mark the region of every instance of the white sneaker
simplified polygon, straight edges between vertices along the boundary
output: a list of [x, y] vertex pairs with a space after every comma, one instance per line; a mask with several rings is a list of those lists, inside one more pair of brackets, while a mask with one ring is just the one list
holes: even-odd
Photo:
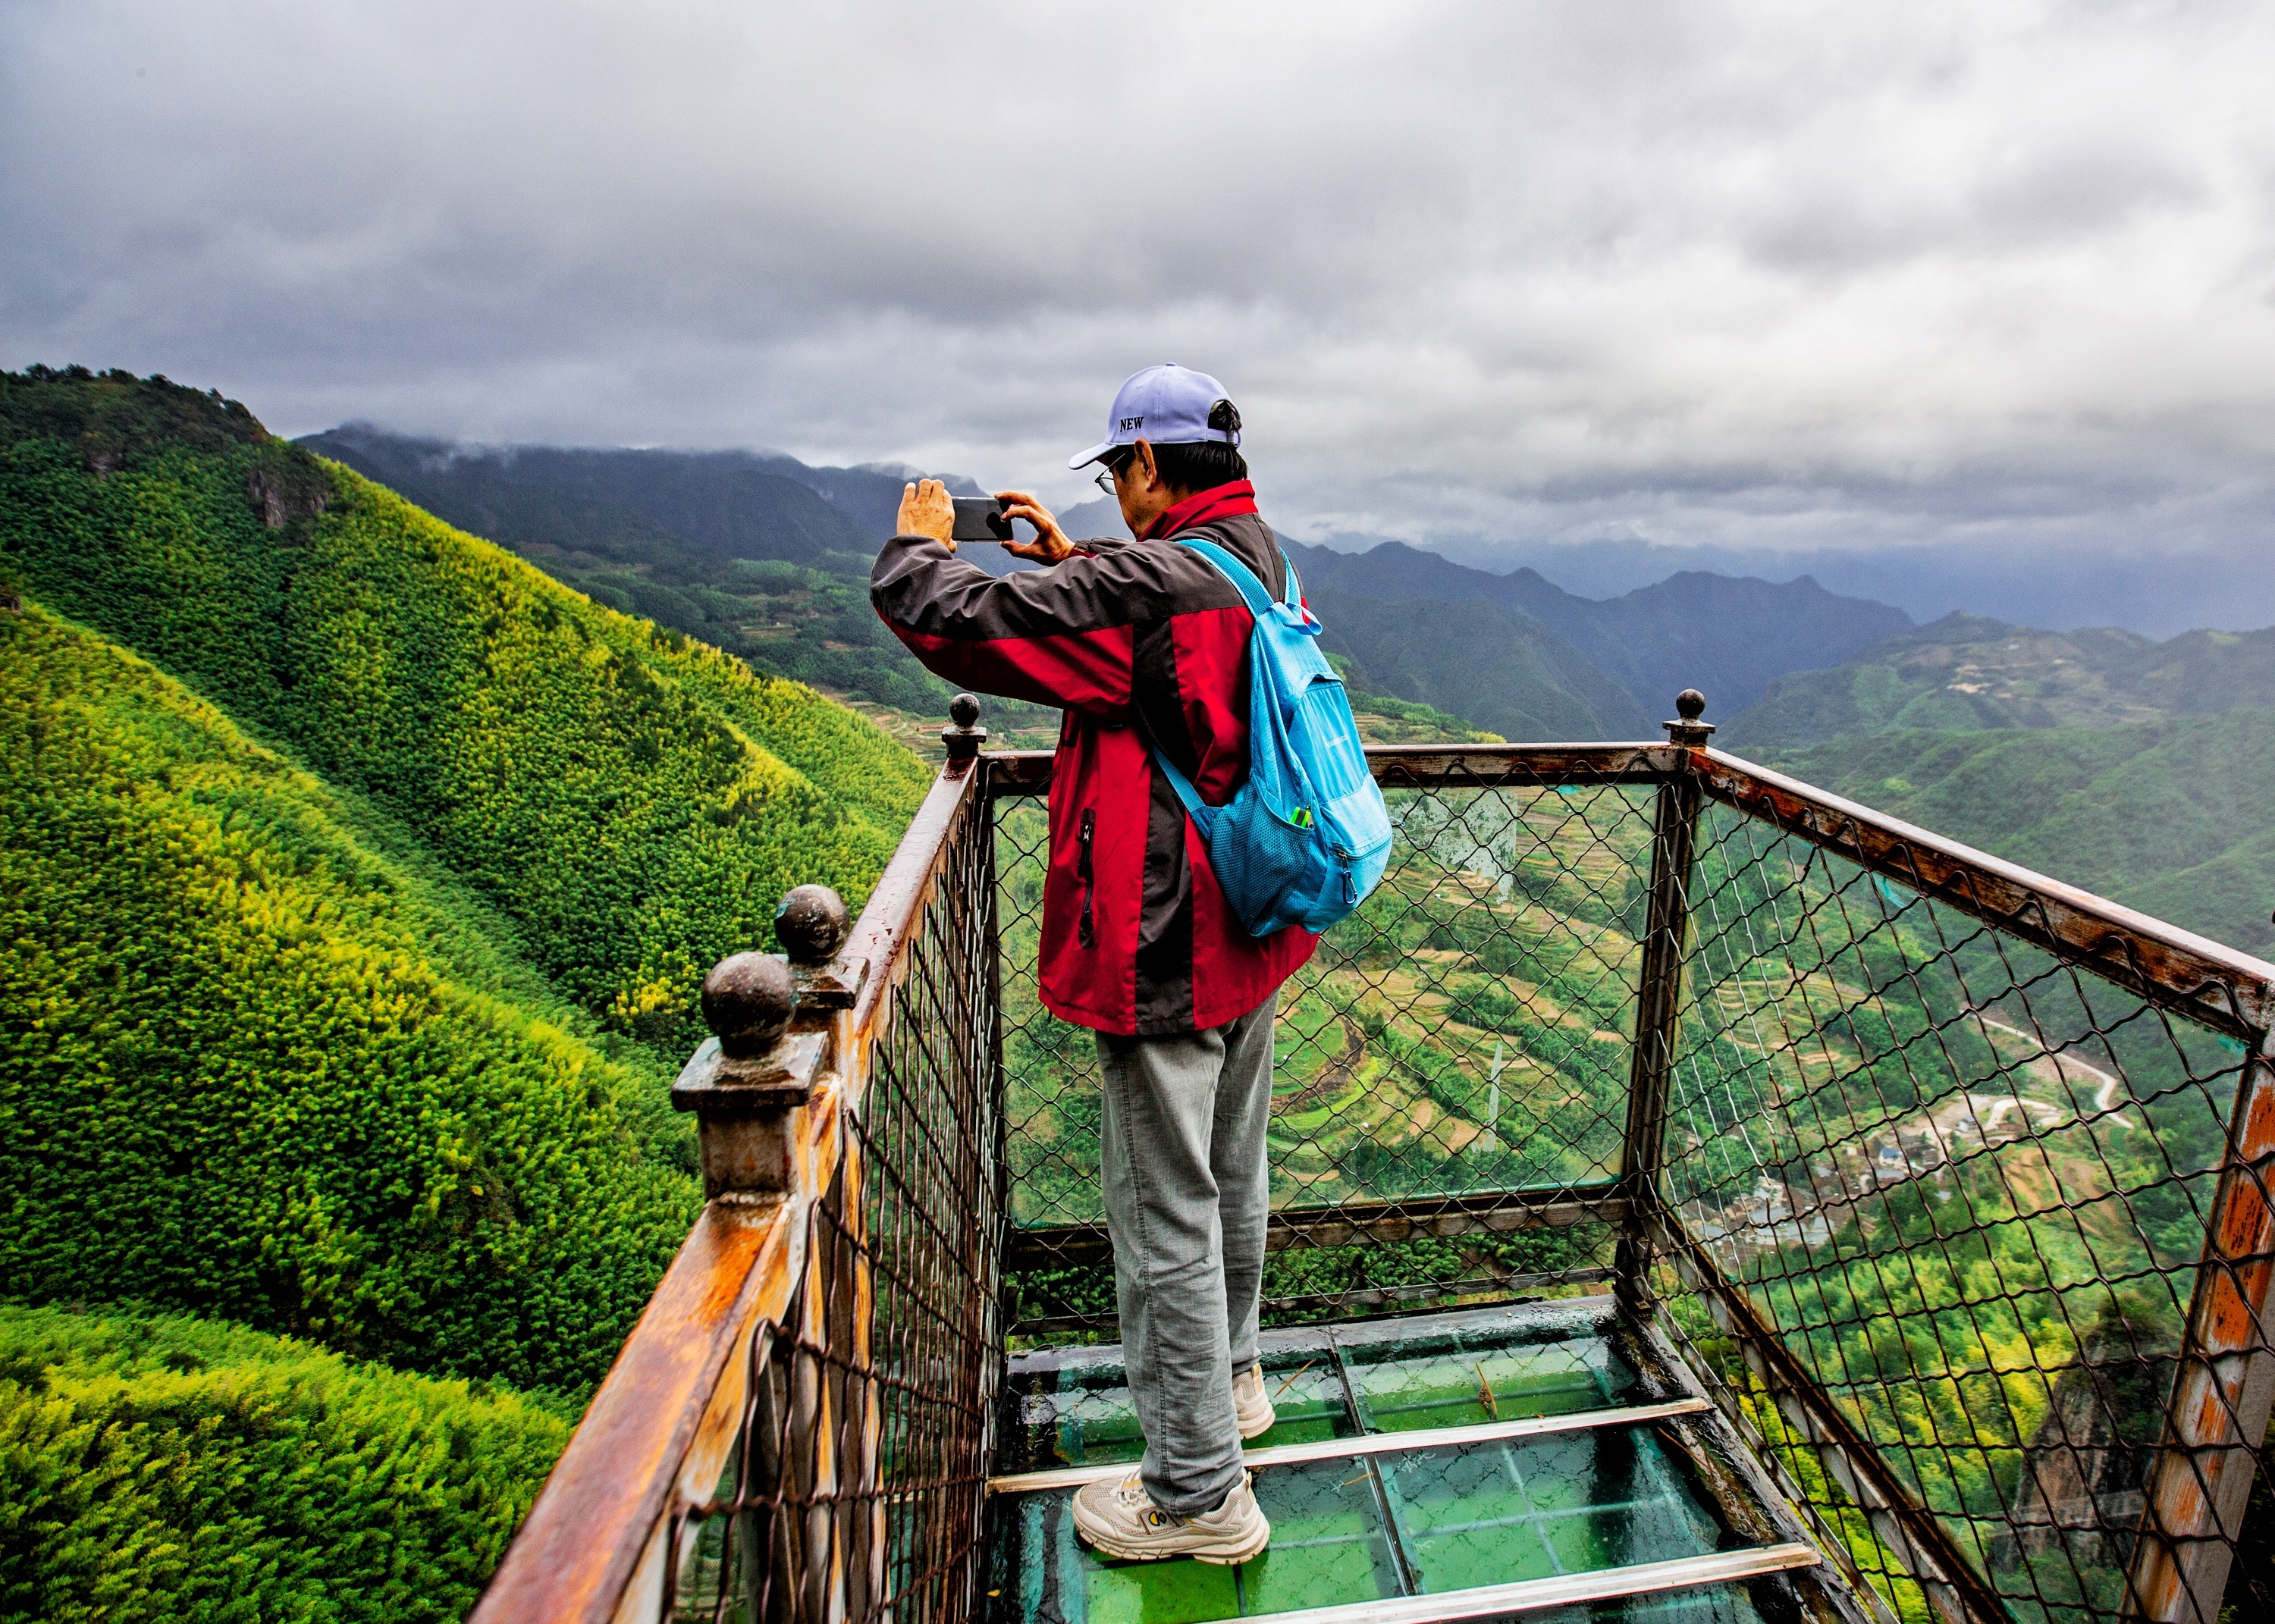
[[1270, 1430], [1276, 1421], [1274, 1408], [1266, 1390], [1260, 1363], [1255, 1363], [1235, 1374], [1233, 1381], [1233, 1394], [1239, 1432], [1243, 1439], [1253, 1439]]
[[1153, 1504], [1137, 1472], [1122, 1480], [1094, 1483], [1079, 1489], [1073, 1502], [1077, 1533], [1101, 1554], [1125, 1560], [1151, 1560], [1187, 1555], [1219, 1566], [1245, 1562], [1263, 1551], [1270, 1539], [1270, 1524], [1257, 1504], [1247, 1473], [1215, 1511], [1188, 1517], [1165, 1513]]

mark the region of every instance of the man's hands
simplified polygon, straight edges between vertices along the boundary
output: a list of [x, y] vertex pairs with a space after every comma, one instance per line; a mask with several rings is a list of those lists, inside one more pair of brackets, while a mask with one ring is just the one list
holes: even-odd
[[898, 534], [923, 535], [940, 541], [953, 554], [957, 545], [953, 538], [954, 517], [953, 499], [941, 480], [926, 479], [905, 486], [896, 520]]
[[1031, 495], [1017, 491], [1001, 491], [994, 494], [1004, 504], [1007, 517], [1025, 520], [1037, 531], [1033, 541], [1012, 541], [1004, 543], [1008, 551], [1052, 565], [1072, 555], [1075, 549], [1053, 515]]
[[[937, 540], [955, 553], [953, 499], [941, 480], [926, 479], [905, 486], [896, 520], [896, 534], [920, 535]], [[1008, 551], [1047, 563], [1056, 563], [1076, 551], [1052, 514], [1028, 493], [1005, 490], [995, 494], [1008, 517], [1026, 520], [1037, 533], [1033, 540], [1005, 542]]]

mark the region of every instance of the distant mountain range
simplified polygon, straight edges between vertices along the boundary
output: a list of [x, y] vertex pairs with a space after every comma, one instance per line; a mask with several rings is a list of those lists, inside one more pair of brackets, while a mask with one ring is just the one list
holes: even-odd
[[[2254, 531], [2208, 536], [2195, 548], [2143, 548], [2105, 538], [1968, 540], [1940, 544], [1826, 548], [1798, 552], [1777, 548], [1657, 544], [1631, 538], [1527, 543], [1479, 537], [1433, 540], [1432, 548], [1456, 561], [1500, 573], [1527, 566], [1568, 591], [1590, 597], [1611, 597], [1689, 569], [1784, 582], [1806, 574], [1833, 593], [1890, 602], [1922, 622], [1961, 610], [2033, 625], [2061, 629], [2117, 625], [2160, 639], [2195, 627], [2241, 630], [2275, 623], [2275, 576], [2256, 565], [2270, 521], [2262, 518]], [[1333, 533], [1321, 539], [1339, 551], [1364, 551], [1386, 537]]]
[[[464, 447], [351, 425], [301, 441], [465, 529], [496, 540], [599, 599], [723, 646], [762, 667], [918, 714], [944, 705], [945, 691], [897, 647], [858, 601], [871, 558], [891, 527], [909, 469], [812, 467], [787, 457], [753, 453]], [[1788, 672], [1838, 664], [1910, 624], [1901, 609], [1828, 593], [1807, 578], [1781, 585], [1692, 570], [1603, 601], [1568, 593], [1530, 569], [1497, 576], [1395, 541], [1355, 555], [1291, 541], [1287, 546], [1357, 688], [1434, 707], [1511, 738], [1651, 736], [1681, 688], [1700, 686], [1715, 714], [1734, 715]], [[1118, 512], [1102, 500], [1069, 510], [1062, 518], [1075, 536], [1122, 533]], [[971, 548], [973, 559], [999, 574], [1014, 563], [997, 548]], [[752, 571], [767, 562], [799, 566], [814, 578]], [[970, 480], [949, 478], [959, 494], [979, 493]]]
[[2105, 728], [2275, 705], [2275, 628], [2249, 632], [2189, 631], [2162, 643], [2114, 628], [2060, 634], [1956, 613], [1931, 623], [1893, 633], [1854, 658], [1825, 669], [1793, 672], [1775, 679], [1757, 703], [1727, 723], [1721, 736], [1732, 749], [1791, 748], [1834, 738], [1908, 729], [1976, 731], [2008, 729]]
[[[1362, 552], [1281, 539], [1327, 629], [1327, 646], [1356, 661], [1366, 680], [1403, 698], [1428, 702], [1514, 737], [1652, 737], [1682, 688], [1697, 687], [1708, 696], [1711, 714], [1730, 716], [1753, 704], [1777, 676], [1836, 664], [1912, 624], [1908, 615], [1884, 603], [1830, 593], [1807, 577], [1781, 584], [1691, 570], [1602, 601], [1565, 591], [1530, 567], [1495, 574], [1396, 540], [1378, 540]], [[1103, 499], [1068, 510], [1060, 519], [1073, 536], [1122, 533], [1118, 511]], [[1461, 606], [1451, 614], [1394, 606]]]
[[[1886, 604], [1835, 596], [1805, 578], [1784, 585], [1689, 570], [1610, 600], [1590, 600], [1563, 591], [1530, 568], [1499, 576], [1463, 566], [1397, 541], [1354, 555], [1291, 542], [1286, 544], [1308, 588], [1375, 603], [1490, 604], [1509, 613], [1505, 622], [1465, 623], [1464, 635], [1490, 636], [1496, 623], [1512, 636], [1525, 636], [1524, 621], [1554, 633], [1638, 703], [1645, 730], [1667, 714], [1681, 689], [1699, 687], [1717, 714], [1732, 714], [1748, 706], [1780, 675], [1836, 663], [1910, 624], [1908, 615]], [[1379, 645], [1382, 635], [1355, 625], [1343, 634]], [[1461, 652], [1462, 641], [1441, 637], [1430, 642], [1450, 655]]]

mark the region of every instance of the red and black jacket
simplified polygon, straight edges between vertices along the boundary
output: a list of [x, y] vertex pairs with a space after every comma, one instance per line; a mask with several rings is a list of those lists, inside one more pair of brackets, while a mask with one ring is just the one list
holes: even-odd
[[1276, 594], [1285, 591], [1286, 563], [1244, 480], [1198, 494], [1171, 508], [1140, 542], [1092, 541], [1057, 565], [995, 579], [926, 537], [898, 535], [883, 548], [872, 573], [872, 603], [926, 668], [963, 687], [1064, 708], [1049, 797], [1050, 849], [1040, 947], [1040, 989], [1047, 1008], [1070, 1022], [1120, 1035], [1162, 1035], [1215, 1028], [1253, 1009], [1312, 954], [1317, 938], [1297, 926], [1252, 939], [1226, 904], [1198, 835], [1148, 745], [1157, 743], [1213, 805], [1228, 802], [1248, 774], [1249, 643], [1254, 620], [1237, 590], [1200, 555], [1168, 540], [1179, 533], [1199, 533], [1242, 558]]

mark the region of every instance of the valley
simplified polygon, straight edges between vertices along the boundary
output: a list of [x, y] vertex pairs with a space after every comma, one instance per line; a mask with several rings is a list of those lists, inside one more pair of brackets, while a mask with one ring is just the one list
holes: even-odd
[[[252, 1371], [348, 1357], [380, 1443], [412, 1380], [480, 1385], [417, 1400], [497, 1441], [489, 1504], [522, 1504], [698, 1205], [688, 1132], [662, 1094], [695, 1032], [693, 987], [723, 951], [768, 940], [774, 896], [819, 877], [858, 905], [931, 776], [948, 691], [910, 661], [866, 606], [866, 548], [899, 475], [760, 458], [531, 452], [486, 458], [343, 431], [329, 442], [489, 528], [478, 540], [346, 467], [276, 441], [230, 402], [149, 380], [47, 373], [0, 387], [0, 929], [37, 947], [0, 976], [0, 1162], [33, 1216], [0, 1253], [34, 1301], [125, 1304], [101, 1327], [0, 1323], [57, 1366], [178, 1348]], [[2022, 1346], [2052, 1366], [2112, 1337], [2168, 1347], [2181, 1304], [2105, 1280], [2186, 1280], [2191, 1205], [2218, 1144], [2237, 1061], [2214, 1042], [2162, 1052], [2123, 1008], [1941, 929], [1920, 900], [1708, 812], [1682, 1046], [1701, 1062], [1674, 1087], [1675, 1195], [1830, 1370], [1918, 1360], [1863, 1330], [1878, 1303], [1954, 1351], [1920, 1379], [1937, 1415], [1986, 1427], [1981, 1451], [1921, 1464], [1923, 1491], [1971, 1507], [2007, 1504], [1993, 1454], [2033, 1446], [2061, 1395], [2028, 1371], [1992, 1377], [1969, 1348]], [[1803, 778], [2251, 949], [2274, 940], [2275, 846], [2240, 813], [2275, 789], [2268, 634], [2048, 633], [1966, 618], [1893, 630], [1884, 605], [1702, 577], [1576, 609], [1523, 580], [1296, 547], [1370, 742], [1428, 744], [1652, 733], [1659, 659], [1762, 696], [1719, 736]], [[1271, 1137], [1275, 1204], [1304, 1207], [1592, 1185], [1617, 1174], [1631, 1063], [1652, 796], [1621, 785], [1511, 783], [1390, 794], [1399, 838], [1387, 880], [1283, 990]], [[998, 825], [1014, 1220], [1026, 1227], [1098, 1222], [1098, 1109], [1090, 1036], [1043, 1013], [1032, 981], [1043, 812], [1009, 804]], [[1266, 1291], [1282, 1319], [1470, 1295], [1609, 1260], [1610, 1235], [1589, 1227], [1313, 1247], [1272, 1255]], [[459, 1608], [499, 1537], [493, 1514], [457, 1501], [439, 1526], [476, 1556], [435, 1570], [432, 1617]], [[1111, 1277], [1089, 1265], [1018, 1277], [1023, 1314], [1109, 1312]], [[988, 701], [982, 716], [997, 747], [1047, 748], [1057, 713]], [[175, 1510], [135, 1501], [105, 1538], [171, 1539]], [[234, 1438], [180, 1448], [191, 1478], [243, 1457]], [[218, 1552], [167, 1573], [185, 1592], [221, 1582]], [[1951, 1296], [1985, 1270], [2011, 1283], [1992, 1302]], [[1862, 1379], [1846, 1395], [1874, 1425], [1881, 1388]], [[1935, 1250], [1950, 1271], [1880, 1268]]]

